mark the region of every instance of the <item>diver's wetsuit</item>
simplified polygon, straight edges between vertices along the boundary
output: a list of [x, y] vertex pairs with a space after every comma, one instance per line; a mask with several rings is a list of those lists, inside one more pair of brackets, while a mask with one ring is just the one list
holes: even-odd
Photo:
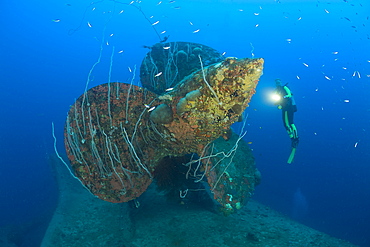
[[281, 99], [279, 103], [279, 107], [282, 111], [282, 116], [284, 127], [285, 127], [292, 142], [292, 147], [295, 148], [297, 147], [299, 140], [296, 126], [294, 124], [294, 114], [297, 110], [297, 106], [296, 106], [294, 98], [291, 92], [291, 91], [287, 85], [282, 86], [278, 85], [276, 89], [276, 93], [280, 95]]

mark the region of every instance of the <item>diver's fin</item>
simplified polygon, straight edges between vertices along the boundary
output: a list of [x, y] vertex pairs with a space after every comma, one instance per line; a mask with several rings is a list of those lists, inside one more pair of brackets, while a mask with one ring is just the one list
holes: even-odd
[[292, 148], [292, 150], [288, 159], [287, 163], [290, 164], [293, 162], [296, 150], [296, 148]]

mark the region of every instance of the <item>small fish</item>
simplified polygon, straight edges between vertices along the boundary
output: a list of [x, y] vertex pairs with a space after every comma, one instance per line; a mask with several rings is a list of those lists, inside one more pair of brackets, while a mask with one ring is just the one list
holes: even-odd
[[154, 106], [152, 107], [149, 109], [148, 108], [148, 112], [154, 111], [153, 110], [157, 107]]
[[170, 3], [169, 4], [175, 3], [177, 1], [173, 0], [168, 2]]
[[181, 9], [181, 7], [179, 6], [177, 6], [172, 8], [176, 9]]
[[167, 46], [165, 47], [162, 48], [166, 50], [170, 49], [170, 46]]
[[346, 17], [342, 17], [345, 19], [351, 22], [352, 21], [348, 18]]
[[111, 33], [113, 34], [110, 34], [110, 38], [111, 37], [115, 34]]
[[166, 31], [162, 31], [161, 34], [167, 33], [166, 32]]
[[145, 104], [144, 105], [145, 107], [149, 109], [151, 107], [149, 105]]
[[334, 51], [336, 52], [332, 52], [332, 54], [338, 54], [340, 52]]
[[118, 13], [121, 14], [125, 11], [123, 10], [122, 10]]
[[152, 26], [156, 25], [160, 22], [158, 21], [157, 21], [153, 23]]
[[193, 33], [197, 33], [201, 30], [200, 29], [196, 29], [198, 30], [193, 31]]
[[158, 76], [162, 75], [162, 72], [159, 72], [159, 73], [154, 76], [154, 77], [158, 77]]
[[345, 99], [344, 101], [345, 103], [349, 103], [351, 101], [349, 99]]
[[342, 69], [346, 70], [347, 68], [346, 67], [342, 67]]
[[253, 143], [251, 142], [247, 142], [248, 145], [249, 143], [249, 145]]
[[169, 36], [170, 35], [166, 36], [159, 42], [162, 43], [163, 43], [167, 41], [169, 37]]
[[220, 55], [224, 56], [226, 53], [227, 52], [224, 52]]
[[128, 68], [129, 72], [132, 72], [131, 68], [129, 66]]
[[60, 19], [53, 19], [52, 21], [57, 23], [61, 21]]
[[254, 13], [255, 16], [257, 16], [261, 13]]
[[168, 92], [169, 91], [171, 91], [175, 88], [168, 88], [164, 90]]
[[302, 63], [304, 66], [309, 67], [309, 65], [305, 63]]
[[120, 54], [124, 52], [124, 50], [122, 50], [118, 52]]
[[260, 24], [256, 24], [255, 27], [257, 28], [259, 25]]
[[189, 23], [190, 25], [194, 25], [193, 24], [190, 20]]
[[300, 17], [296, 20], [300, 21], [302, 18], [303, 17]]
[[355, 149], [358, 145], [358, 142], [357, 141], [354, 145]]
[[323, 10], [327, 13], [331, 13], [326, 9]]
[[356, 28], [356, 26], [351, 26], [352, 28]]
[[297, 74], [296, 78], [299, 80], [300, 78]]
[[159, 5], [163, 2], [161, 1], [160, 1], [156, 4]]
[[331, 78], [327, 76], [324, 77], [328, 80], [331, 80]]
[[87, 24], [91, 29], [92, 25], [88, 22], [87, 23]]

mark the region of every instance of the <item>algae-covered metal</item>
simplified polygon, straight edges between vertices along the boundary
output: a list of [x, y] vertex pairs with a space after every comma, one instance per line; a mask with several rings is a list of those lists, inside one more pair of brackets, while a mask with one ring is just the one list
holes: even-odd
[[[237, 121], [248, 105], [256, 87], [263, 68], [263, 59], [244, 59], [228, 58], [205, 67], [200, 52], [197, 58], [199, 62], [199, 68], [183, 78], [166, 93], [159, 95], [144, 88], [122, 83], [111, 83], [103, 84], [88, 90], [78, 98], [69, 111], [65, 128], [65, 145], [69, 160], [76, 175], [90, 192], [104, 200], [112, 202], [125, 202], [136, 198], [142, 194], [153, 180], [152, 174], [160, 160], [168, 156], [179, 156], [195, 153], [204, 158], [207, 147], [227, 130]], [[227, 190], [220, 190], [219, 183], [214, 183], [214, 176], [219, 176], [218, 181], [223, 181], [227, 171], [218, 171], [217, 166], [212, 171], [202, 163], [199, 168], [208, 179], [216, 198], [221, 204], [225, 204], [225, 199], [219, 200], [217, 198], [225, 198], [219, 193], [230, 194]], [[242, 196], [238, 202], [243, 203]], [[240, 197], [235, 193], [234, 198]], [[236, 202], [232, 206], [236, 208]]]

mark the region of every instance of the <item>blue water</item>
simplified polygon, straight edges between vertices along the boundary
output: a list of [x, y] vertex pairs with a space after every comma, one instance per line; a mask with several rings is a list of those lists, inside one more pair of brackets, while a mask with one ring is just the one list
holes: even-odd
[[[63, 152], [63, 125], [69, 106], [83, 93], [89, 72], [101, 53], [101, 61], [92, 72], [89, 88], [108, 81], [111, 58], [113, 53], [111, 81], [129, 81], [135, 66], [137, 79], [140, 63], [147, 51], [141, 45], [152, 45], [160, 40], [153, 28], [170, 36], [169, 41], [189, 41], [208, 45], [229, 56], [244, 57], [263, 57], [265, 61], [264, 73], [248, 109], [248, 140], [256, 158], [256, 163], [263, 177], [254, 198], [289, 216], [294, 217], [294, 207], [305, 207], [297, 219], [306, 225], [361, 246], [370, 246], [370, 107], [370, 11], [370, 3], [366, 0], [218, 0], [178, 0], [174, 2], [142, 1], [139, 5], [145, 16], [135, 7], [107, 0], [96, 2], [55, 0], [51, 1], [1, 1], [0, 78], [1, 117], [0, 126], [0, 227], [5, 226], [16, 234], [19, 246], [38, 246], [44, 230], [56, 205], [57, 191], [52, 171], [48, 162], [48, 155], [53, 153], [51, 122], [55, 123], [59, 150]], [[281, 113], [268, 99], [268, 93], [273, 89], [275, 77], [288, 83], [294, 94], [298, 109], [294, 119], [301, 139], [293, 165], [286, 165], [290, 150], [290, 141], [281, 122]], [[161, 21], [153, 27], [150, 23]]]

